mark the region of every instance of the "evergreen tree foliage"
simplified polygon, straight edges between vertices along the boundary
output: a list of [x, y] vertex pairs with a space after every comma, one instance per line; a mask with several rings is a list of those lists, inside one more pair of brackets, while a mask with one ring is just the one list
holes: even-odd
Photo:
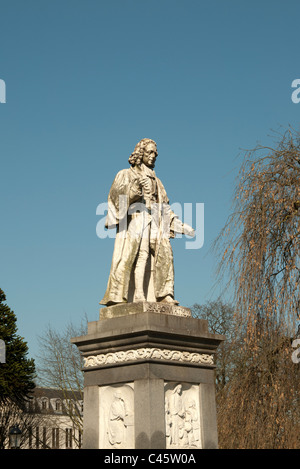
[[35, 368], [34, 359], [27, 359], [28, 349], [27, 343], [17, 333], [17, 319], [15, 313], [5, 304], [6, 298], [4, 293], [0, 288], [0, 338], [5, 342], [6, 356], [5, 363], [0, 363], [0, 405], [9, 402], [14, 402], [21, 405], [29, 396], [31, 391], [35, 386], [34, 380], [35, 378]]

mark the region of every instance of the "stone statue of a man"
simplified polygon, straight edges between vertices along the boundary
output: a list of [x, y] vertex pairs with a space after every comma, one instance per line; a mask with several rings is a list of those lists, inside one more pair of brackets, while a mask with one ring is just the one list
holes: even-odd
[[119, 303], [147, 301], [163, 302], [178, 304], [174, 297], [174, 276], [173, 255], [169, 239], [175, 236], [175, 232], [194, 235], [194, 230], [181, 222], [171, 210], [166, 192], [162, 183], [153, 170], [158, 153], [156, 144], [153, 140], [146, 138], [139, 141], [129, 158], [130, 168], [121, 170], [116, 176], [109, 193], [108, 200], [108, 212], [106, 220], [106, 228], [116, 227], [117, 231], [110, 274], [106, 292], [100, 304], [109, 306]]

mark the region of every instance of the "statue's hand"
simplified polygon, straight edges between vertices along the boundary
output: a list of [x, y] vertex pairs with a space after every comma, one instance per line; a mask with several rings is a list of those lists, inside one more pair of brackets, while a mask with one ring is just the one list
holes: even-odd
[[173, 229], [175, 233], [179, 233], [187, 235], [193, 237], [195, 236], [195, 230], [191, 227], [188, 224], [184, 223], [177, 218], [176, 217], [173, 221]]
[[183, 228], [183, 234], [193, 237], [195, 236], [195, 230], [191, 227], [188, 225], [184, 223], [182, 224]]
[[151, 194], [151, 186], [149, 178], [145, 176], [144, 176], [139, 179], [139, 181], [141, 186], [143, 190], [144, 195], [146, 196], [150, 196]]

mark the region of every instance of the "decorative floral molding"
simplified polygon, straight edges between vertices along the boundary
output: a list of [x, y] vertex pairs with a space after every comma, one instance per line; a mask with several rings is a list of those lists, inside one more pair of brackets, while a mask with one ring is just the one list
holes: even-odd
[[117, 352], [84, 357], [84, 368], [121, 363], [145, 359], [150, 359], [182, 362], [200, 364], [213, 365], [214, 363], [212, 354], [207, 354], [164, 349], [154, 348], [142, 348], [138, 349]]

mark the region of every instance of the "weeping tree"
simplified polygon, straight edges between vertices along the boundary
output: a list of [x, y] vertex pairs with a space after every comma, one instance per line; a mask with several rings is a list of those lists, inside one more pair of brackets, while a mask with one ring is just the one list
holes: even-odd
[[260, 145], [246, 153], [239, 175], [234, 196], [234, 204], [232, 213], [216, 242], [216, 247], [221, 256], [219, 275], [223, 275], [225, 270], [229, 272], [231, 284], [235, 286], [235, 298], [236, 308], [243, 312], [245, 316], [256, 320], [269, 317], [294, 321], [299, 319], [300, 294], [300, 217], [300, 133], [289, 129], [282, 134], [274, 147]]
[[291, 346], [289, 336], [283, 332], [282, 326], [278, 327], [274, 324], [272, 331], [269, 323], [268, 335], [263, 328], [261, 334], [257, 331], [256, 340], [241, 347], [239, 355], [235, 355], [234, 371], [231, 375], [230, 380], [218, 395], [218, 418], [219, 440], [221, 448], [256, 449], [298, 449], [300, 445], [300, 423], [299, 366], [291, 360]]
[[233, 377], [226, 387], [219, 410], [224, 427], [221, 437], [224, 447], [277, 448], [299, 447], [300, 414], [299, 407], [299, 371], [291, 359], [291, 343], [299, 317], [300, 251], [300, 133], [289, 128], [277, 136], [274, 146], [257, 146], [252, 150], [246, 152], [239, 174], [234, 195], [233, 210], [215, 245], [220, 257], [218, 275], [222, 277], [226, 274], [233, 289], [235, 309], [239, 323], [243, 325], [243, 342]]
[[202, 304], [194, 304], [191, 308], [193, 317], [207, 320], [209, 332], [225, 336], [226, 340], [220, 344], [216, 352], [216, 384], [217, 398], [221, 393], [224, 388], [229, 381], [235, 367], [236, 358], [240, 352], [240, 346], [243, 339], [243, 333], [237, 334], [237, 330], [240, 329], [234, 309], [232, 305], [223, 301], [219, 297], [219, 299]]

